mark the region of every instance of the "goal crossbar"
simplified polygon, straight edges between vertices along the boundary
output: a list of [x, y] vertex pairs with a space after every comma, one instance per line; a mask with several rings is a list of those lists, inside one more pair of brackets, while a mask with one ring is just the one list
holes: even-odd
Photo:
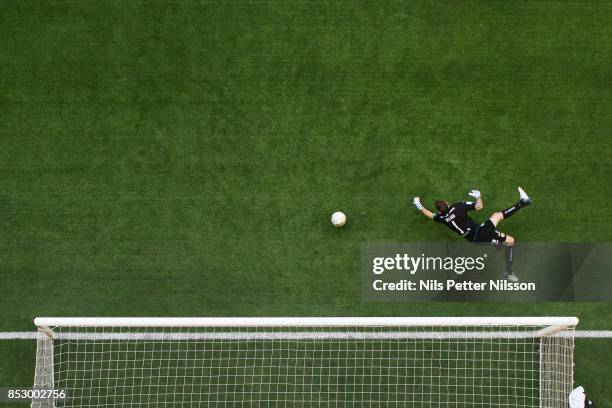
[[165, 317], [40, 317], [35, 319], [34, 324], [39, 327], [151, 327], [238, 327], [447, 327], [510, 326], [543, 326], [564, 328], [577, 325], [579, 320], [575, 317], [228, 317], [208, 317], [204, 318], [184, 317], [171, 318]]

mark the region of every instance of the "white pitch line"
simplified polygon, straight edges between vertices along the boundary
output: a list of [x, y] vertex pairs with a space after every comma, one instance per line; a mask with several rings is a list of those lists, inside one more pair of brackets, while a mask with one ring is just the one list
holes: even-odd
[[608, 331], [602, 330], [596, 330], [592, 331], [586, 330], [583, 330], [579, 331], [575, 331], [575, 336], [573, 337], [580, 338], [612, 338], [612, 330]]
[[37, 333], [35, 332], [0, 332], [0, 340], [10, 340], [31, 339], [36, 339], [37, 337]]

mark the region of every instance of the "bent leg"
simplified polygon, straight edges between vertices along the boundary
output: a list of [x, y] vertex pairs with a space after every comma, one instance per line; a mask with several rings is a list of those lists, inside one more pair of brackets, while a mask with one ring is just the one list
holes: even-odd
[[518, 202], [514, 205], [502, 211], [504, 218], [508, 218], [518, 211], [522, 208], [530, 204], [531, 200], [524, 190], [520, 187], [518, 187], [520, 198]]
[[506, 238], [504, 242], [505, 250], [506, 271], [509, 275], [513, 273], [512, 269], [513, 257], [513, 249], [515, 242], [514, 238], [512, 236], [506, 235]]
[[497, 226], [499, 222], [505, 218], [503, 213], [501, 212], [496, 212], [492, 214], [492, 215], [489, 219], [493, 224], [495, 227]]
[[531, 202], [529, 198], [523, 199], [523, 197], [521, 197], [521, 198], [517, 203], [510, 207], [502, 211], [504, 218], [508, 218], [517, 212], [522, 208], [530, 204]]

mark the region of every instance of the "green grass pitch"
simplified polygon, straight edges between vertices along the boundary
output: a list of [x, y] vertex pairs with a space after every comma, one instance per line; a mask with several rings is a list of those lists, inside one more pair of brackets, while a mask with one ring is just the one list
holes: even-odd
[[[502, 228], [520, 241], [612, 241], [612, 220], [604, 211], [612, 194], [612, 41], [612, 5], [607, 2], [450, 1], [436, 2], [159, 2], [129, 1], [47, 2], [21, 1], [2, 4], [0, 23], [0, 331], [31, 330], [36, 315], [234, 316], [249, 315], [576, 315], [582, 319], [581, 328], [612, 329], [611, 303], [525, 304], [361, 303], [358, 252], [362, 241], [432, 241], [456, 239], [448, 229], [430, 224], [412, 208], [411, 197], [418, 194], [428, 206], [435, 198], [462, 199], [471, 187], [482, 190], [487, 214], [515, 202], [520, 184], [534, 197], [534, 205], [504, 223]], [[612, 407], [611, 342], [578, 340], [576, 378], [598, 401], [598, 407]], [[31, 384], [34, 344], [25, 342], [1, 342], [0, 347], [0, 386]], [[350, 223], [338, 230], [328, 220], [334, 210], [346, 211]]]

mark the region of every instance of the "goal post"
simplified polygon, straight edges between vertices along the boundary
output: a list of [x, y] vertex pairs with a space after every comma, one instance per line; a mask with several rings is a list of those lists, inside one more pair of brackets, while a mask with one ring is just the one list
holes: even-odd
[[67, 391], [68, 399], [54, 401], [33, 401], [34, 408], [115, 406], [212, 407], [418, 407], [427, 406], [484, 407], [493, 406], [555, 408], [567, 406], [567, 397], [573, 386], [574, 328], [579, 320], [573, 317], [301, 317], [233, 318], [36, 318], [38, 330], [35, 387]]

